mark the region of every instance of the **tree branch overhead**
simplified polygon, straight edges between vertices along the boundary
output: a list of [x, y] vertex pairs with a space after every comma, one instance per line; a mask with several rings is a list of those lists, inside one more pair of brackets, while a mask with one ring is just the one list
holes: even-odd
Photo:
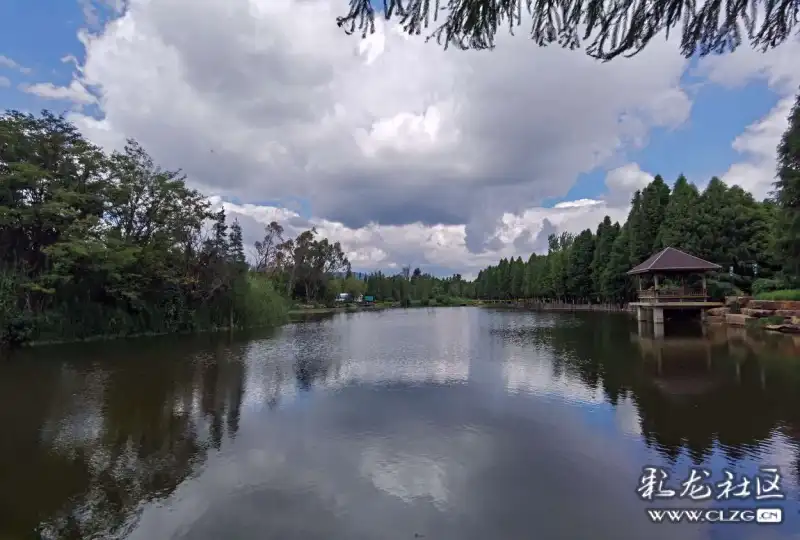
[[681, 32], [681, 53], [686, 57], [733, 51], [745, 42], [763, 51], [776, 47], [791, 38], [800, 18], [800, 0], [707, 0], [701, 3], [694, 0], [383, 0], [382, 10], [376, 10], [372, 0], [351, 0], [348, 14], [337, 18], [337, 24], [349, 34], [360, 32], [363, 37], [375, 31], [375, 16], [398, 21], [404, 32], [410, 35], [427, 33], [426, 40], [435, 40], [446, 49], [451, 46], [461, 49], [492, 49], [498, 30], [505, 26], [511, 34], [523, 24], [523, 19], [530, 19], [530, 37], [539, 47], [555, 44], [572, 50], [585, 46], [587, 55], [606, 61], [621, 56], [633, 56], [642, 50], [653, 38], [662, 33], [667, 37], [679, 27]]

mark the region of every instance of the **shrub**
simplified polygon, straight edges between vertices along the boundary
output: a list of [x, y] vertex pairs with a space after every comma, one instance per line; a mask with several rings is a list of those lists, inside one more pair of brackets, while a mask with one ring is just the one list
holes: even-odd
[[708, 295], [712, 301], [724, 301], [725, 296], [733, 296], [741, 294], [741, 290], [729, 282], [716, 280], [708, 280], [707, 287]]
[[775, 290], [761, 293], [756, 295], [756, 299], [763, 300], [774, 300], [779, 301], [783, 300], [790, 301], [800, 301], [800, 289], [787, 289], [783, 290]]
[[752, 291], [753, 295], [758, 295], [767, 292], [777, 291], [787, 288], [785, 280], [779, 279], [773, 279], [759, 278], [754, 281], [752, 285]]
[[287, 315], [287, 306], [283, 298], [278, 294], [270, 280], [251, 272], [247, 277], [245, 293], [237, 298], [240, 303], [238, 311], [240, 325], [246, 327], [275, 326], [285, 322]]
[[785, 322], [785, 318], [780, 316], [772, 316], [764, 317], [759, 319], [759, 323], [762, 325], [768, 325], [781, 324]]

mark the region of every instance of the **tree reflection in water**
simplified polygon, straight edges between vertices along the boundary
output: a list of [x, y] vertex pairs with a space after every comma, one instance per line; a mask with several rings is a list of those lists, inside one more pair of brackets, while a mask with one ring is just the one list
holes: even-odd
[[[665, 338], [654, 338], [622, 317], [593, 318], [591, 324], [585, 323], [581, 314], [576, 314], [576, 324], [531, 329], [527, 340], [551, 348], [564, 365], [554, 363], [553, 372], [564, 369], [577, 376], [585, 385], [595, 388], [600, 385], [608, 403], [615, 404], [628, 395], [637, 406], [644, 441], [672, 463], [685, 453], [696, 464], [704, 463], [715, 451], [720, 451], [732, 463], [746, 457], [759, 458], [778, 435], [788, 438], [796, 448], [800, 443], [800, 371], [796, 362], [800, 354], [800, 341], [783, 335], [767, 336], [750, 330], [713, 327], [703, 330], [698, 327], [683, 332], [679, 327]], [[795, 474], [800, 480], [800, 461], [795, 466]]]
[[0, 506], [6, 511], [0, 522], [0, 538], [121, 538], [135, 524], [137, 508], [145, 502], [167, 496], [197, 468], [211, 448], [219, 448], [226, 437], [236, 436], [245, 381], [241, 345], [217, 346], [211, 355], [203, 342], [195, 340], [175, 357], [176, 345], [168, 340], [140, 340], [128, 343], [121, 341], [112, 358], [99, 356], [108, 346], [61, 347], [65, 361], [31, 369], [25, 364], [39, 359], [13, 358], [0, 378], [0, 395], [13, 396], [14, 408], [0, 407], [0, 419], [5, 439], [14, 445], [0, 444], [0, 477], [17, 490], [0, 490]]
[[[717, 454], [733, 462], [767, 455], [782, 438], [795, 448], [800, 445], [800, 373], [796, 362], [800, 348], [793, 339], [753, 337], [752, 333], [721, 328], [681, 333], [660, 340], [648, 335], [625, 317], [588, 314], [482, 316], [470, 348], [454, 342], [466, 335], [468, 316], [457, 312], [454, 332], [418, 332], [421, 326], [428, 330], [429, 319], [397, 315], [400, 324], [406, 324], [411, 345], [391, 341], [398, 328], [372, 319], [351, 322], [359, 327], [313, 324], [285, 327], [279, 340], [224, 340], [217, 336], [187, 339], [169, 338], [24, 351], [1, 366], [0, 393], [6, 406], [0, 407], [0, 477], [8, 489], [0, 489], [0, 538], [121, 538], [136, 525], [141, 507], [168, 496], [218, 449], [224, 448], [238, 435], [245, 396], [249, 406], [275, 409], [316, 386], [433, 381], [481, 384], [481, 373], [490, 379], [499, 368], [497, 358], [524, 372], [534, 355], [540, 362], [534, 367], [551, 371], [550, 382], [568, 379], [595, 403], [635, 409], [642, 440], [669, 461], [688, 460], [701, 465]], [[387, 345], [399, 351], [392, 362], [375, 359]], [[522, 357], [509, 359], [511, 348]]]

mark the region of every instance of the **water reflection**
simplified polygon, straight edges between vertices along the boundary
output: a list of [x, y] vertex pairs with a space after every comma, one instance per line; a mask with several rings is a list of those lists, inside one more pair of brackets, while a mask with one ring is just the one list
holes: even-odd
[[[625, 315], [513, 313], [462, 308], [355, 313], [291, 325], [270, 334], [155, 339], [24, 351], [0, 366], [0, 538], [408, 538], [419, 532], [430, 538], [528, 538], [533, 526], [541, 538], [588, 537], [601, 532], [616, 538], [671, 537], [669, 529], [646, 524], [633, 490], [639, 468], [646, 462], [680, 468], [693, 464], [751, 470], [764, 462], [792, 473], [790, 488], [800, 472], [797, 450], [800, 439], [800, 340], [764, 338], [743, 330], [689, 327], [664, 338], [647, 334]], [[709, 538], [708, 531], [688, 529], [683, 537]], [[797, 524], [787, 523], [781, 532], [797, 533]], [[569, 524], [556, 517], [571, 512]]]
[[162, 340], [136, 342], [50, 349], [51, 359], [36, 358], [42, 351], [24, 352], [2, 365], [0, 418], [4, 443], [0, 444], [0, 477], [3, 483], [0, 500], [3, 516], [0, 526], [9, 537], [76, 538], [106, 537], [124, 533], [131, 524], [131, 512], [142, 502], [167, 495], [186, 479], [208, 452], [236, 435], [245, 377], [239, 347], [194, 342], [175, 356], [172, 343]]

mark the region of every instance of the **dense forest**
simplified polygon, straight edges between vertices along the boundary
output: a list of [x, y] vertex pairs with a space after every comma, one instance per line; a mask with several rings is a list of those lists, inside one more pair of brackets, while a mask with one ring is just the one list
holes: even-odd
[[239, 223], [227, 224], [224, 211], [213, 211], [203, 195], [187, 187], [180, 172], [160, 169], [137, 143], [130, 141], [123, 151], [106, 155], [84, 138], [76, 128], [63, 118], [45, 112], [39, 117], [10, 110], [0, 118], [0, 343], [78, 339], [99, 336], [196, 331], [204, 329], [279, 323], [285, 315], [284, 304], [270, 282], [248, 271]]
[[709, 294], [716, 298], [736, 292], [765, 292], [796, 286], [800, 272], [800, 95], [789, 118], [789, 126], [778, 148], [778, 177], [773, 198], [757, 202], [751, 194], [736, 186], [730, 187], [713, 177], [702, 193], [682, 175], [671, 189], [659, 175], [642, 190], [634, 193], [626, 223], [613, 223], [607, 216], [594, 231], [587, 229], [576, 235], [565, 233], [549, 236], [549, 249], [546, 255], [532, 254], [527, 261], [517, 258], [505, 259], [479, 273], [475, 289], [478, 297], [488, 299], [531, 298], [546, 300], [581, 302], [625, 303], [634, 297], [633, 281], [624, 273], [665, 247], [671, 246], [720, 265], [723, 271], [712, 275], [709, 284]]

